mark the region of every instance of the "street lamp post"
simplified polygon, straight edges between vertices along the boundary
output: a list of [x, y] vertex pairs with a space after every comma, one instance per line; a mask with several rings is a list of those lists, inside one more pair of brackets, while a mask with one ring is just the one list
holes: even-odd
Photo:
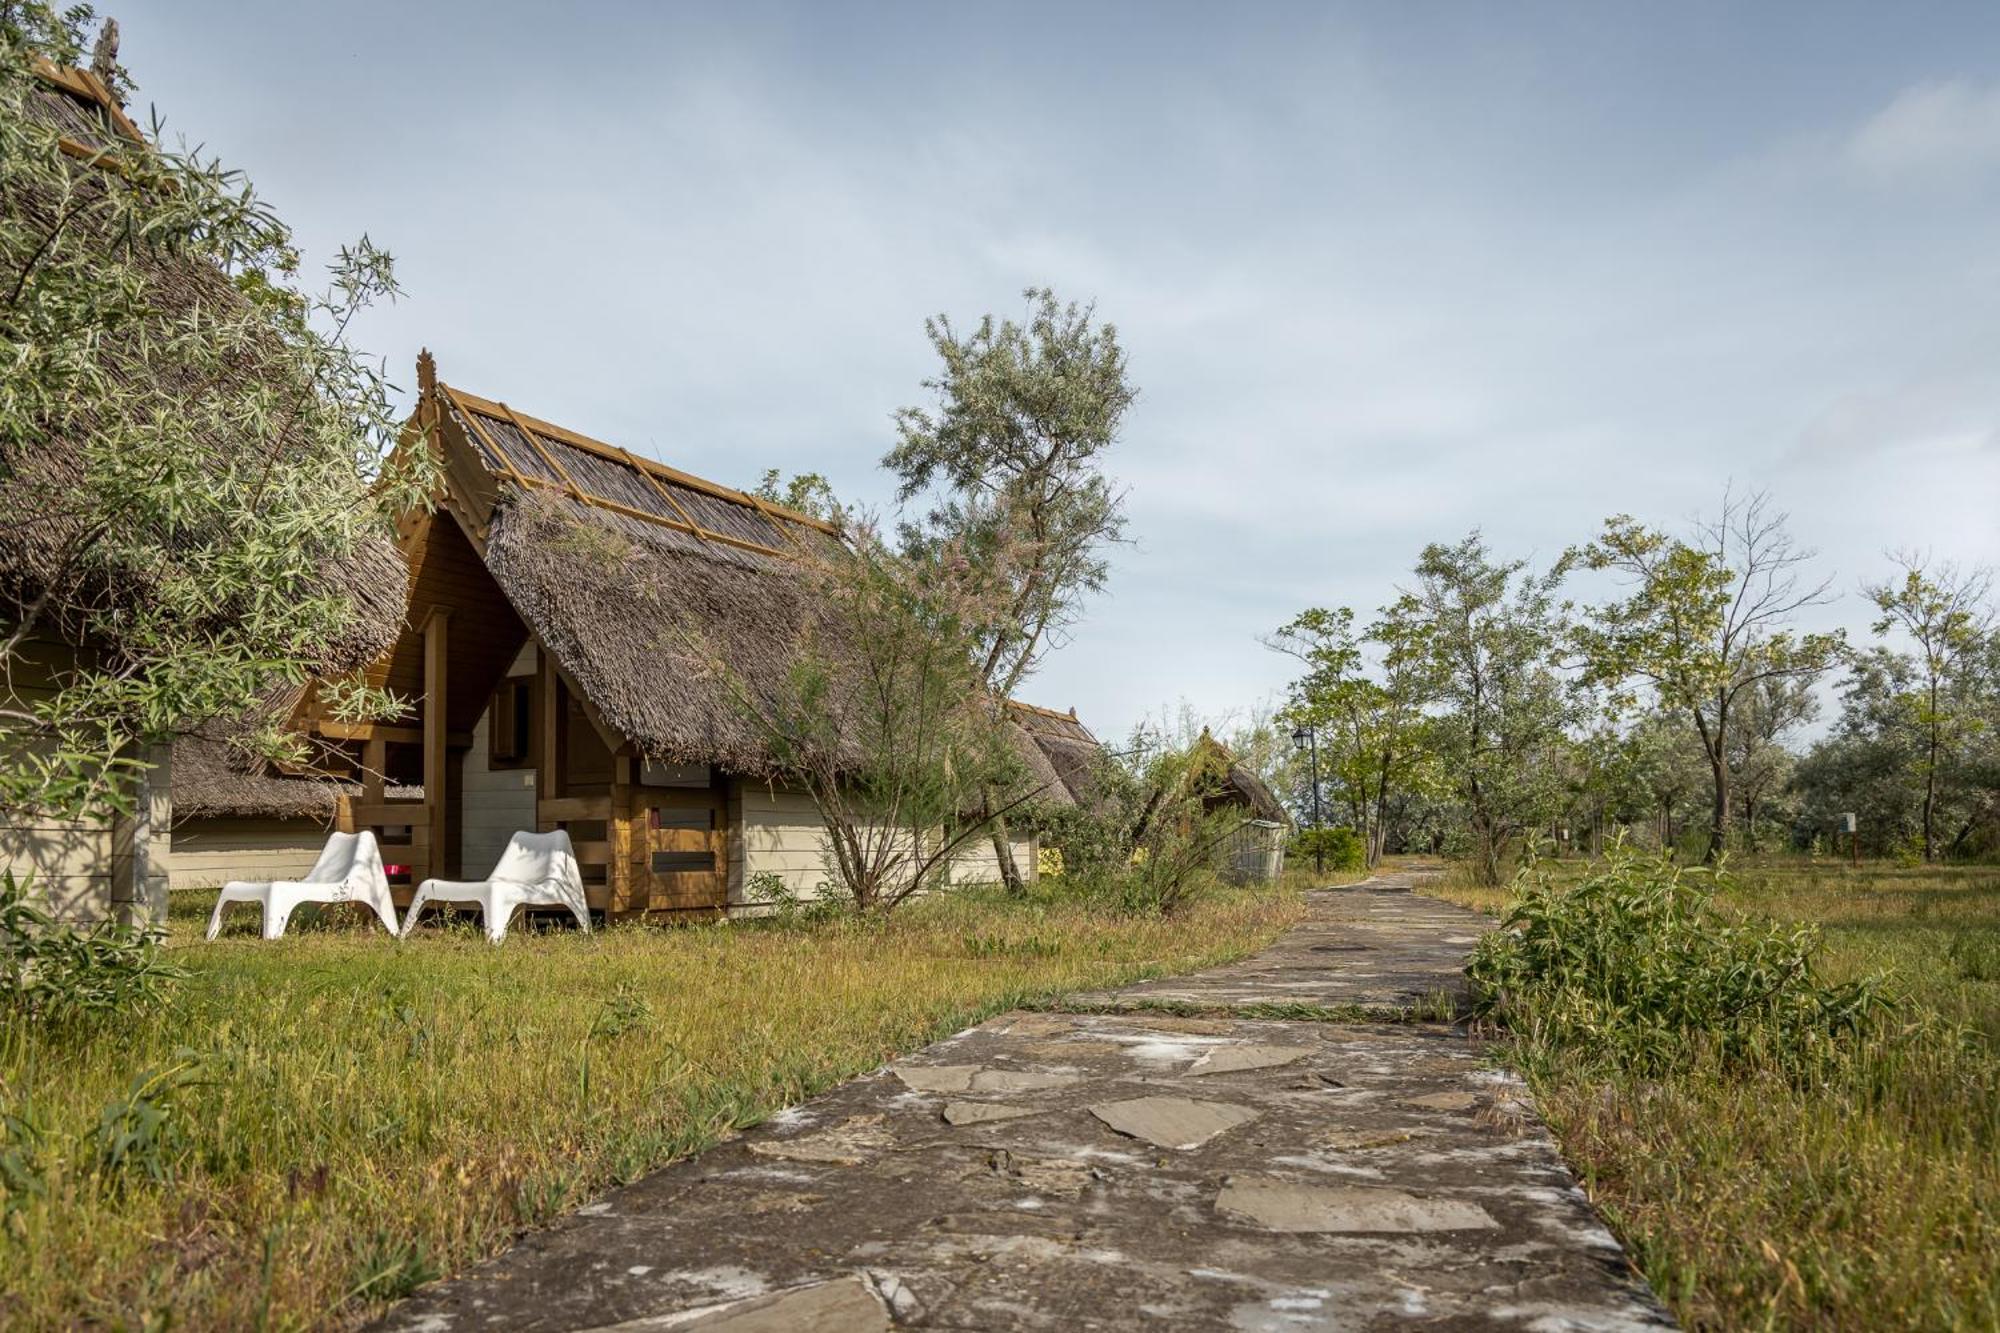
[[[1316, 729], [1302, 723], [1292, 733], [1295, 749], [1308, 750], [1310, 754], [1312, 802], [1312, 827], [1316, 831], [1320, 828], [1322, 820], [1320, 786], [1317, 758]], [[1322, 840], [1315, 837], [1314, 842], [1315, 873], [1323, 873], [1323, 849]]]

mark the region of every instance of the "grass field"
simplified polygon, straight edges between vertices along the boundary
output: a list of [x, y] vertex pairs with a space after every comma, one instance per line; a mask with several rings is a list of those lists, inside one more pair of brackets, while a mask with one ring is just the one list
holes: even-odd
[[1060, 902], [1017, 903], [973, 892], [912, 904], [885, 923], [783, 927], [747, 924], [514, 935], [498, 950], [464, 927], [393, 944], [376, 929], [308, 926], [273, 944], [240, 934], [200, 944], [208, 894], [174, 903], [174, 959], [192, 972], [168, 1010], [140, 1024], [80, 1036], [9, 1024], [0, 1042], [0, 1327], [288, 1328], [352, 1324], [429, 1277], [461, 1267], [599, 1192], [988, 1014], [1063, 991], [1202, 967], [1259, 948], [1300, 913], [1295, 892], [1214, 894], [1176, 920], [1119, 917]]
[[[1607, 1077], [1556, 1052], [1516, 1050], [1546, 1114], [1587, 1187], [1663, 1296], [1688, 1326], [1705, 1328], [2000, 1329], [2000, 868], [1918, 867], [1776, 859], [1738, 866], [1719, 902], [1746, 917], [1821, 926], [1823, 966], [1832, 979], [1883, 973], [1903, 1003], [1893, 1030], [1857, 1049], [1821, 1082], [1802, 1088], [1769, 1070], [1733, 1075], [1688, 1071], [1655, 1081]], [[1470, 906], [1504, 912], [1507, 894], [1450, 879], [1432, 891]]]

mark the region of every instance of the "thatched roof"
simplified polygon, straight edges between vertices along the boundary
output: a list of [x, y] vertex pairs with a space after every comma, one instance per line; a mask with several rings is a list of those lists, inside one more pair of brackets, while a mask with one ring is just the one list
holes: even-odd
[[1253, 771], [1234, 758], [1205, 728], [1196, 743], [1191, 776], [1204, 787], [1204, 804], [1211, 809], [1226, 805], [1239, 806], [1251, 818], [1289, 825], [1292, 821], [1289, 813], [1270, 787]]
[[1046, 802], [1061, 806], [1095, 807], [1101, 797], [1103, 767], [1109, 760], [1097, 738], [1076, 718], [1074, 710], [1064, 713], [1013, 700], [1009, 703], [1013, 721], [1033, 757], [1029, 764], [1038, 777], [1045, 773], [1050, 781]]
[[[54, 586], [44, 617], [53, 631], [80, 642], [86, 618], [96, 624], [96, 645], [116, 651], [117, 642], [104, 639], [102, 612], [145, 598], [144, 573], [127, 571], [113, 587], [67, 558], [88, 523], [80, 505], [65, 504], [63, 499], [83, 486], [83, 453], [52, 426], [41, 438], [0, 443], [0, 618], [18, 617]], [[55, 133], [83, 194], [110, 189], [118, 153], [138, 154], [146, 142], [103, 79], [89, 71], [62, 69], [44, 63], [22, 109], [27, 120]], [[325, 589], [345, 595], [356, 609], [339, 639], [320, 645], [314, 665], [329, 672], [357, 667], [379, 655], [393, 639], [404, 607], [406, 571], [386, 533], [320, 572]], [[249, 304], [224, 273], [203, 260], [147, 248], [146, 238], [103, 235], [96, 240], [81, 226], [70, 231], [86, 249], [93, 244], [131, 258], [142, 278], [151, 320], [160, 326], [187, 325], [220, 312], [239, 313]], [[107, 340], [98, 351], [103, 369], [114, 377], [129, 374], [135, 359], [121, 338]], [[227, 468], [261, 440], [221, 436], [208, 441], [216, 468]], [[21, 197], [9, 202], [17, 218], [52, 226], [57, 201]], [[199, 395], [204, 385], [165, 386]], [[86, 161], [97, 153], [115, 155], [108, 163]]]
[[[338, 795], [360, 796], [359, 782], [278, 773], [242, 742], [260, 727], [289, 718], [301, 690], [290, 688], [271, 691], [256, 707], [240, 717], [210, 720], [175, 741], [170, 772], [174, 822], [213, 817], [309, 819], [331, 828], [336, 815]], [[391, 799], [421, 799], [421, 787], [390, 786], [384, 793]]]
[[[513, 608], [606, 722], [651, 759], [716, 765], [726, 771], [762, 777], [773, 767], [766, 737], [742, 706], [738, 690], [778, 697], [804, 637], [837, 657], [839, 627], [829, 623], [804, 567], [839, 548], [839, 530], [830, 523], [638, 456], [435, 380], [427, 364], [420, 372], [434, 407], [449, 476], [466, 495], [458, 510], [484, 526], [483, 559]], [[1093, 794], [1091, 771], [1100, 754], [1095, 740], [1073, 717], [1017, 704], [1015, 747], [1042, 802], [1066, 806]]]
[[469, 455], [491, 484], [493, 497], [481, 555], [512, 607], [607, 723], [652, 760], [715, 764], [729, 771], [762, 775], [772, 767], [765, 736], [736, 699], [739, 688], [776, 696], [793, 664], [792, 648], [823, 616], [794, 556], [839, 541], [832, 525], [628, 453], [439, 383], [433, 395], [460, 463]]

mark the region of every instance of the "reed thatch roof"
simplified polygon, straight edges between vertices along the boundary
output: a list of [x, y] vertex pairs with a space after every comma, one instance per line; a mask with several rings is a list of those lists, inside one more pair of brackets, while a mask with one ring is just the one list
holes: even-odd
[[650, 759], [716, 765], [728, 771], [762, 776], [772, 768], [766, 737], [738, 700], [738, 689], [775, 697], [786, 682], [800, 637], [822, 627], [823, 610], [794, 557], [827, 550], [840, 539], [832, 525], [637, 456], [440, 383], [433, 390], [447, 450], [458, 455], [446, 475], [460, 478], [469, 459], [491, 489], [481, 555], [514, 610], [606, 722]]
[[[816, 558], [841, 549], [835, 525], [663, 465], [445, 384], [425, 366], [450, 476], [462, 490], [490, 494], [490, 505], [470, 493], [458, 508], [485, 527], [482, 557], [513, 608], [606, 722], [651, 759], [714, 765], [739, 775], [768, 776], [773, 766], [767, 738], [743, 706], [739, 691], [778, 698], [805, 639], [837, 661], [843, 628], [831, 623], [807, 573]], [[1074, 718], [1021, 705], [1011, 710], [1017, 753], [1044, 802], [1067, 806], [1089, 792], [1098, 744]]]
[[[102, 612], [138, 602], [146, 595], [144, 571], [126, 571], [114, 586], [68, 558], [91, 520], [82, 506], [63, 502], [84, 486], [83, 453], [72, 441], [84, 424], [65, 436], [53, 425], [38, 437], [0, 441], [0, 619], [19, 619], [46, 596], [45, 623], [62, 636], [80, 643], [86, 620], [96, 627], [95, 645], [115, 651], [119, 645], [106, 639]], [[22, 109], [27, 120], [55, 133], [82, 195], [111, 188], [118, 152], [138, 153], [147, 143], [103, 78], [91, 72], [43, 64]], [[407, 572], [386, 533], [321, 571], [324, 589], [345, 595], [355, 609], [338, 639], [317, 646], [314, 665], [329, 672], [357, 667], [379, 655], [392, 641], [402, 614]], [[163, 328], [245, 310], [249, 302], [222, 271], [202, 260], [150, 248], [146, 237], [95, 235], [81, 224], [69, 232], [86, 250], [97, 244], [141, 276], [150, 319]], [[122, 334], [100, 344], [100, 368], [111, 377], [129, 376], [143, 361], [131, 345], [133, 335]], [[247, 448], [266, 446], [261, 438], [219, 435], [208, 442], [217, 469], [242, 461]], [[26, 197], [8, 201], [18, 220], [53, 227], [59, 201]], [[204, 385], [162, 386], [172, 392], [202, 393]]]
[[1202, 787], [1204, 804], [1209, 810], [1228, 805], [1239, 806], [1251, 818], [1288, 825], [1292, 822], [1289, 813], [1271, 788], [1253, 771], [1239, 761], [1204, 728], [1196, 743], [1190, 775]]
[[[360, 796], [359, 782], [278, 773], [243, 743], [256, 729], [289, 718], [301, 692], [297, 687], [271, 691], [254, 709], [239, 717], [210, 720], [175, 741], [170, 777], [174, 821], [217, 817], [312, 820], [330, 828], [335, 820], [338, 795]], [[391, 786], [384, 793], [391, 799], [421, 799], [421, 787]]]
[[1034, 756], [1030, 766], [1037, 776], [1047, 773], [1049, 795], [1043, 799], [1052, 805], [1094, 808], [1102, 798], [1104, 766], [1110, 760], [1097, 738], [1077, 718], [1074, 711], [1060, 712], [1013, 700], [1009, 704], [1014, 725]]

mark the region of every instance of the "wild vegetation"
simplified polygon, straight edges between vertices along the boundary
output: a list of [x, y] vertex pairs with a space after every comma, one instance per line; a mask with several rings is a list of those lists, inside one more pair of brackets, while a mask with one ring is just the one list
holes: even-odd
[[1296, 917], [1300, 899], [1284, 892], [1216, 891], [1175, 914], [1117, 912], [1081, 894], [989, 891], [925, 897], [891, 916], [836, 913], [817, 920], [531, 935], [497, 952], [472, 928], [428, 933], [419, 946], [395, 947], [338, 908], [272, 944], [244, 935], [201, 944], [206, 894], [174, 902], [170, 958], [185, 974], [139, 1022], [121, 1010], [27, 1023], [12, 1009], [0, 1025], [0, 1273], [0, 1325], [293, 1328], [352, 1323], [423, 1281], [499, 1249], [516, 1233], [833, 1084], [993, 1012], [1076, 990], [1208, 965], [1259, 947]]
[[1711, 877], [1655, 861], [1543, 862], [1513, 890], [1483, 887], [1467, 872], [1435, 890], [1447, 898], [1510, 915], [1512, 930], [1483, 944], [1471, 973], [1575, 1170], [1659, 1292], [1690, 1327], [1990, 1328], [2000, 1323], [2000, 1152], [2000, 868], [1865, 864], [1824, 857], [1768, 857]]

